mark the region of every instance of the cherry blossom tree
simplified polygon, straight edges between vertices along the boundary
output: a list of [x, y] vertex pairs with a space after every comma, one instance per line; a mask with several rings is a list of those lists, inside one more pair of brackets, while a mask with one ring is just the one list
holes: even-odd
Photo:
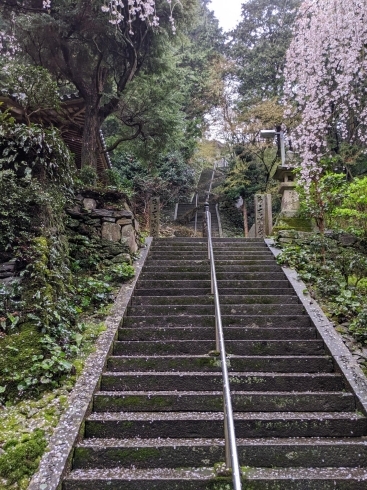
[[286, 116], [300, 116], [300, 123], [294, 131], [294, 144], [301, 157], [300, 181], [307, 189], [319, 181], [328, 162], [342, 151], [343, 145], [359, 145], [363, 147], [367, 142], [367, 81], [366, 77], [367, 61], [366, 55], [367, 35], [367, 0], [304, 0], [300, 8], [294, 31], [294, 36], [287, 54], [285, 73], [285, 90], [287, 106]]

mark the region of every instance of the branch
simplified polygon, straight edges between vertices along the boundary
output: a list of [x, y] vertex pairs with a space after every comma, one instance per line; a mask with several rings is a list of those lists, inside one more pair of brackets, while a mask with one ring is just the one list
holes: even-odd
[[140, 123], [136, 124], [133, 126], [138, 126], [134, 134], [128, 137], [122, 137], [117, 140], [114, 144], [102, 152], [103, 153], [111, 152], [112, 151], [118, 147], [122, 142], [129, 141], [137, 138], [142, 131], [142, 124]]

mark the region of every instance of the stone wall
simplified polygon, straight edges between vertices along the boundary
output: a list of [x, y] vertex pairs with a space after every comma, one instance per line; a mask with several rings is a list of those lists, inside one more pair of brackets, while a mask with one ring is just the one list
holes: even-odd
[[5, 284], [12, 281], [13, 278], [15, 274], [16, 259], [12, 259], [8, 261], [0, 264], [0, 282]]
[[[86, 247], [94, 247], [103, 261], [115, 263], [131, 262], [131, 255], [138, 251], [138, 241], [139, 225], [127, 203], [122, 201], [118, 203], [122, 209], [107, 207], [104, 202], [97, 194], [92, 197], [78, 194], [72, 206], [66, 209], [67, 218], [66, 223], [69, 242]], [[0, 284], [7, 284], [19, 279], [20, 265], [16, 263], [14, 258], [0, 264]]]
[[304, 243], [310, 240], [314, 236], [314, 232], [308, 232], [300, 231], [293, 229], [287, 230], [278, 230], [275, 234], [275, 240], [278, 245], [289, 244], [291, 243], [298, 244]]
[[111, 242], [116, 245], [121, 244], [123, 249], [127, 247], [132, 254], [138, 251], [138, 239], [139, 225], [127, 203], [123, 203], [124, 209], [114, 209], [105, 207], [100, 207], [102, 203], [97, 198], [85, 197], [80, 194], [76, 198], [75, 206], [66, 209], [67, 213], [71, 218], [67, 225], [76, 234], [102, 240], [104, 242]]

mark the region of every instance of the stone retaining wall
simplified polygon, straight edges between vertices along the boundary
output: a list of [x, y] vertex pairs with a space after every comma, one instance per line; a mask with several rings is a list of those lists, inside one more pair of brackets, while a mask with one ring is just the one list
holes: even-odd
[[139, 229], [138, 223], [134, 217], [132, 212], [126, 203], [124, 205], [125, 209], [112, 209], [100, 208], [98, 200], [88, 197], [84, 197], [79, 194], [76, 198], [76, 204], [72, 207], [66, 210], [67, 214], [72, 218], [66, 225], [78, 234], [97, 239], [110, 242], [119, 243], [128, 247], [131, 253], [137, 252], [138, 248], [138, 244], [137, 237]]
[[[131, 262], [131, 255], [138, 251], [138, 239], [139, 225], [127, 203], [123, 203], [123, 209], [108, 209], [104, 207], [99, 207], [104, 204], [97, 198], [86, 197], [80, 194], [76, 198], [73, 206], [66, 209], [66, 213], [68, 217], [66, 224], [69, 237], [69, 241], [87, 246], [91, 246], [97, 248], [102, 260], [106, 260], [114, 263]], [[0, 284], [8, 284], [15, 280], [16, 276], [19, 281], [19, 272], [15, 257], [4, 263], [0, 263]]]

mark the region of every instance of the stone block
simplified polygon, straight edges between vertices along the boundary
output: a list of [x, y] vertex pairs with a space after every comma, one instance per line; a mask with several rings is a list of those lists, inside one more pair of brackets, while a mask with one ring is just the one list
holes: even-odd
[[137, 243], [135, 239], [135, 236], [131, 236], [129, 242], [129, 246], [131, 253], [135, 253], [137, 252], [139, 248]]
[[135, 238], [135, 232], [133, 227], [130, 223], [129, 225], [123, 226], [121, 229], [121, 234], [122, 238], [130, 237], [133, 234]]
[[0, 272], [0, 277], [1, 279], [6, 278], [8, 278], [13, 276], [13, 272], [9, 271], [5, 272]]
[[96, 209], [97, 205], [97, 202], [93, 199], [88, 198], [84, 198], [83, 201], [83, 205], [84, 209], [88, 210], [92, 210]]
[[0, 264], [0, 272], [10, 272], [14, 271], [15, 267], [15, 263], [14, 262], [12, 263], [7, 262], [7, 263]]
[[346, 232], [342, 232], [339, 234], [338, 241], [339, 241], [341, 245], [346, 247], [355, 245], [358, 241], [358, 238], [354, 235]]
[[140, 230], [140, 226], [137, 220], [135, 218], [133, 221], [133, 225], [135, 229], [135, 230], [138, 234]]
[[92, 218], [87, 218], [89, 219], [85, 219], [84, 222], [86, 225], [94, 227], [97, 227], [101, 225], [101, 223], [100, 219], [96, 218], [90, 219]]
[[132, 262], [131, 259], [130, 255], [127, 253], [122, 253], [117, 255], [110, 261], [113, 263], [127, 263], [131, 265]]
[[116, 218], [120, 219], [121, 218], [128, 218], [132, 219], [133, 218], [133, 214], [131, 211], [123, 210], [117, 210], [113, 211], [113, 217]]
[[120, 226], [131, 225], [132, 223], [132, 219], [130, 218], [122, 218], [117, 220], [117, 224], [122, 225]]
[[66, 211], [70, 216], [74, 217], [78, 217], [82, 216], [81, 206], [77, 205], [76, 206], [69, 208], [66, 209]]
[[72, 229], [75, 229], [79, 227], [80, 223], [80, 221], [75, 219], [69, 219], [67, 223], [67, 226]]
[[297, 238], [298, 234], [296, 230], [279, 230], [279, 237], [290, 238]]
[[102, 220], [104, 222], [110, 222], [115, 223], [116, 219], [115, 221], [115, 218], [107, 217], [103, 217]]
[[102, 238], [103, 239], [114, 242], [119, 242], [121, 239], [121, 228], [118, 224], [106, 222], [102, 224], [101, 234]]
[[290, 238], [280, 238], [277, 240], [281, 243], [293, 243], [294, 239]]
[[112, 217], [110, 218], [114, 217], [114, 211], [105, 209], [93, 209], [91, 213], [91, 217]]

